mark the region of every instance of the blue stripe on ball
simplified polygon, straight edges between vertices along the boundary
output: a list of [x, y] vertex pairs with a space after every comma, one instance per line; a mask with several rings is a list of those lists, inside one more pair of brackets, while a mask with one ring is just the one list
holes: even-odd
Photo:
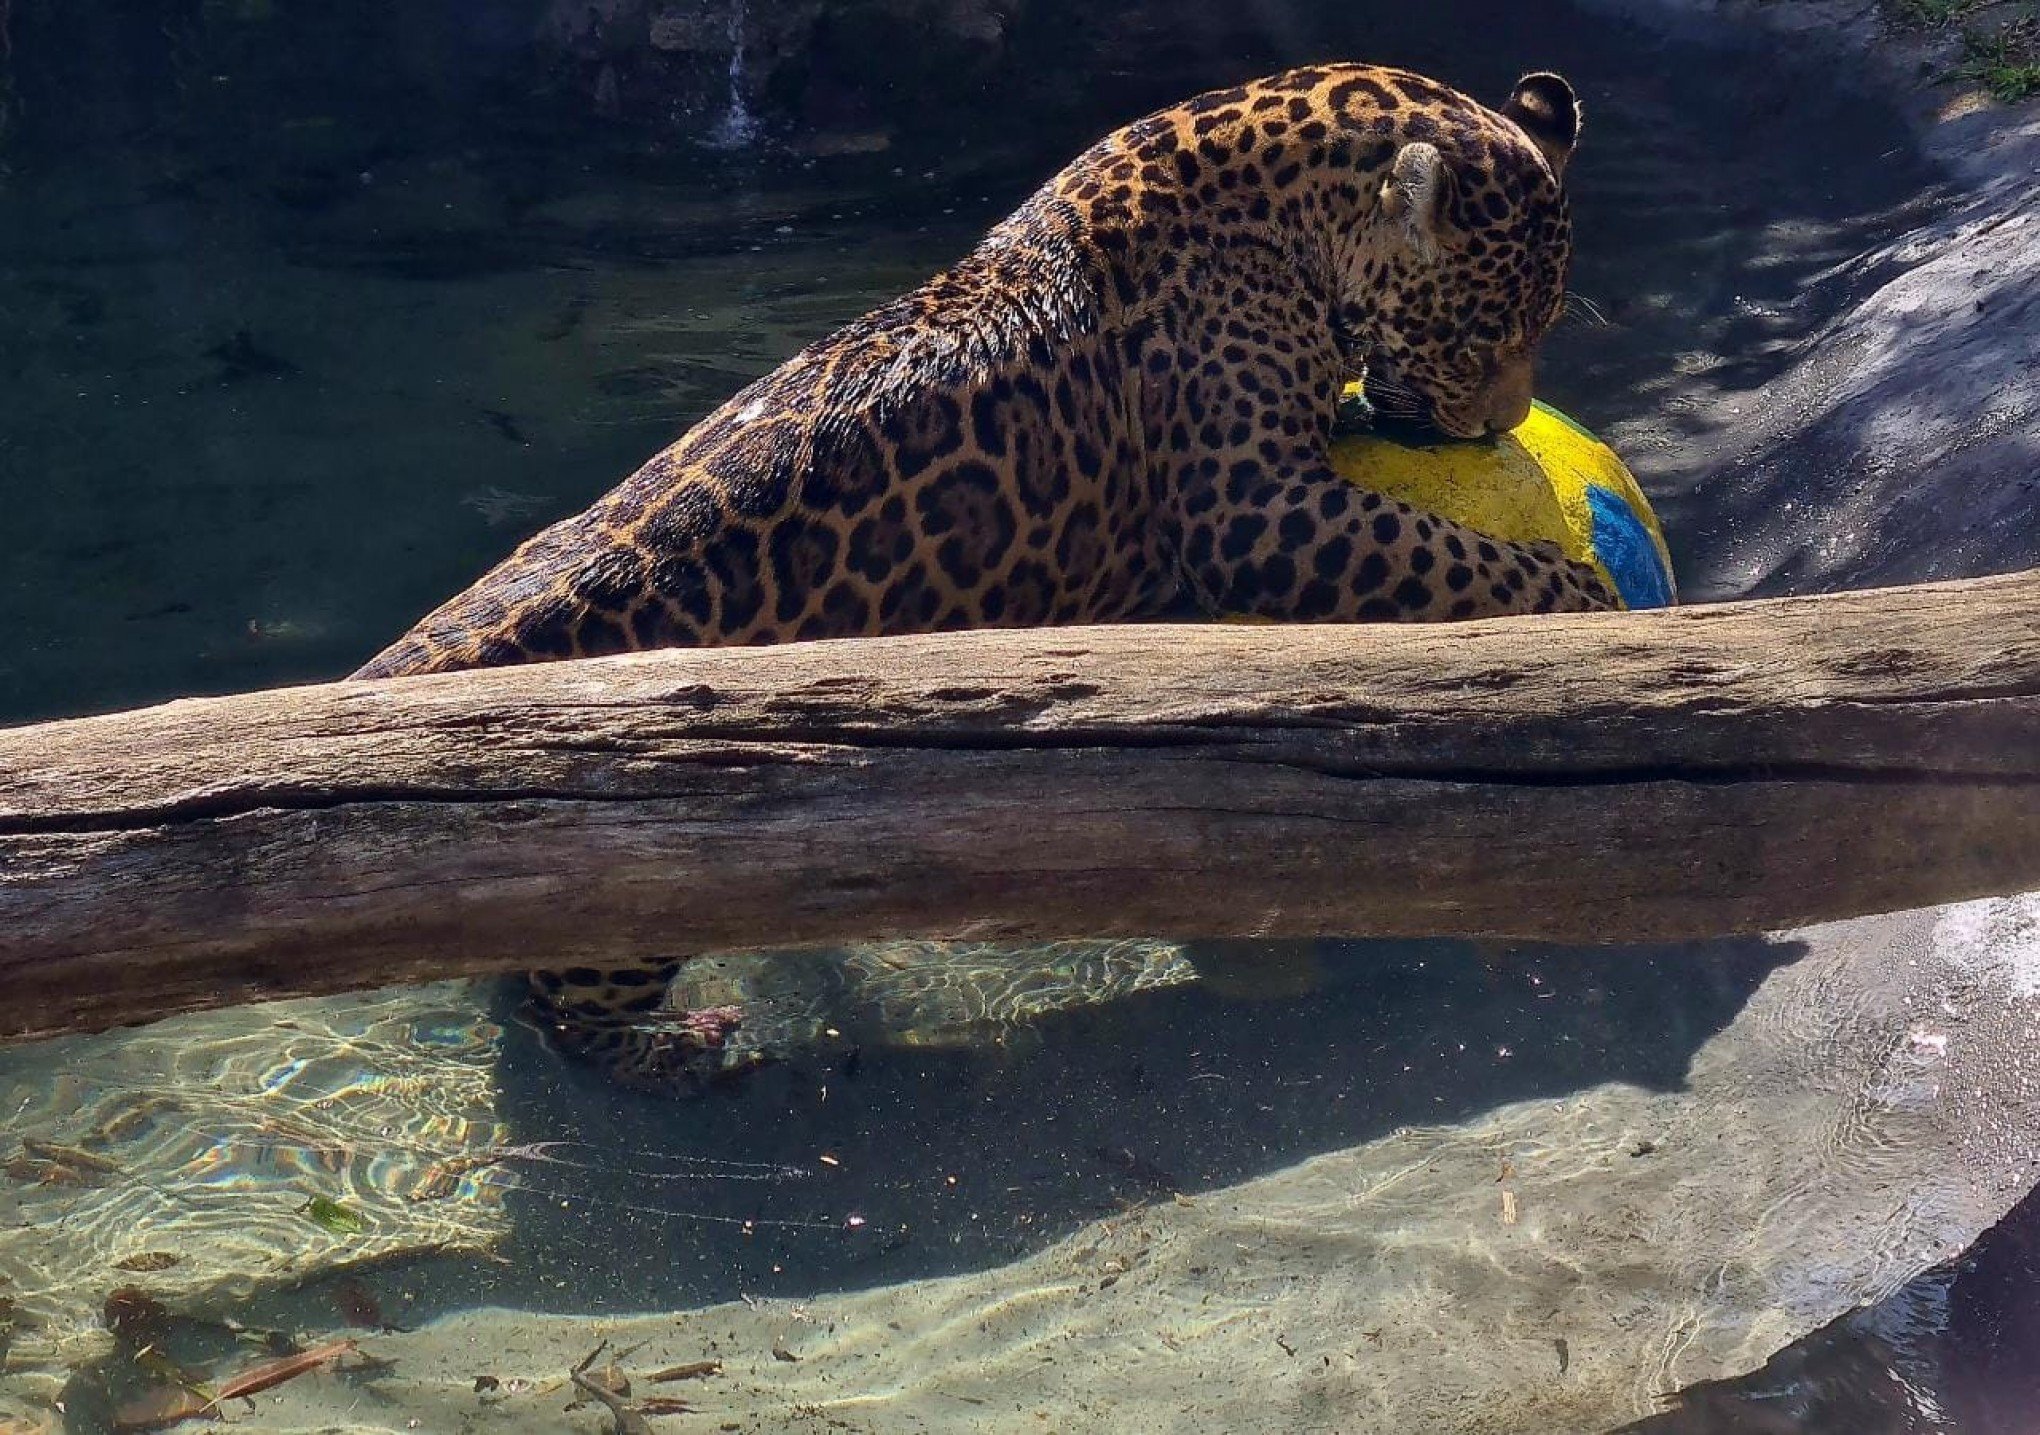
[[1598, 484], [1588, 483], [1586, 491], [1592, 522], [1591, 538], [1596, 555], [1613, 578], [1624, 605], [1631, 610], [1669, 606], [1672, 601], [1673, 587], [1669, 572], [1648, 529], [1622, 496]]

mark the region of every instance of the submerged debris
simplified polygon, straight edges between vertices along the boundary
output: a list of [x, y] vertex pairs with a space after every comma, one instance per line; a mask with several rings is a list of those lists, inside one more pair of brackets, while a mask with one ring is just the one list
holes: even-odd
[[305, 1374], [357, 1349], [356, 1341], [344, 1337], [289, 1356], [260, 1363], [231, 1378], [222, 1384], [212, 1402], [215, 1408], [227, 1400], [252, 1396]]
[[346, 1236], [358, 1235], [367, 1231], [367, 1223], [361, 1215], [339, 1202], [323, 1196], [313, 1196], [298, 1211], [330, 1234]]
[[254, 1396], [321, 1367], [357, 1349], [353, 1339], [341, 1339], [251, 1366], [222, 1383], [212, 1394], [167, 1361], [150, 1362], [136, 1361], [159, 1375], [159, 1381], [120, 1403], [112, 1414], [113, 1429], [126, 1434], [167, 1429], [190, 1419], [219, 1420], [225, 1401]]
[[674, 1397], [654, 1397], [637, 1402], [636, 1409], [643, 1416], [660, 1416], [693, 1413], [694, 1407], [688, 1402]]
[[83, 1149], [31, 1137], [22, 1137], [23, 1150], [31, 1156], [55, 1162], [97, 1175], [110, 1177], [121, 1174], [121, 1168], [116, 1162]]
[[145, 1347], [156, 1343], [171, 1314], [163, 1303], [137, 1286], [123, 1286], [109, 1293], [102, 1307], [102, 1321], [117, 1339], [135, 1347]]
[[11, 1179], [34, 1185], [85, 1187], [103, 1185], [122, 1174], [117, 1163], [89, 1151], [33, 1137], [22, 1137], [22, 1151], [7, 1161], [3, 1169]]
[[614, 1435], [653, 1435], [649, 1422], [630, 1402], [614, 1394], [577, 1371], [570, 1374], [570, 1379], [576, 1390], [606, 1407], [612, 1416]]
[[217, 1413], [208, 1397], [180, 1385], [163, 1384], [151, 1387], [121, 1402], [112, 1413], [112, 1428], [119, 1432], [141, 1432], [163, 1430], [187, 1420], [200, 1418], [217, 1419]]
[[648, 1377], [648, 1383], [656, 1384], [701, 1379], [721, 1374], [724, 1365], [720, 1359], [704, 1359], [669, 1367], [654, 1373]]
[[169, 1269], [181, 1263], [182, 1257], [174, 1253], [161, 1251], [147, 1251], [126, 1257], [114, 1264], [117, 1269], [133, 1273], [153, 1273]]
[[654, 1435], [647, 1418], [628, 1397], [630, 1387], [615, 1358], [594, 1379], [587, 1373], [609, 1345], [605, 1339], [568, 1373], [573, 1387], [585, 1397], [601, 1404], [609, 1411], [613, 1422], [613, 1435]]
[[387, 1320], [377, 1298], [359, 1278], [351, 1276], [342, 1279], [332, 1289], [332, 1297], [335, 1305], [345, 1323], [351, 1327], [391, 1333], [402, 1332], [405, 1328]]

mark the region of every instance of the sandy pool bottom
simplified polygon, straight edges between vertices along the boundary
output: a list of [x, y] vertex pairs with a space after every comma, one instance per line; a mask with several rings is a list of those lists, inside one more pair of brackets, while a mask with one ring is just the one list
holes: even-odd
[[[1609, 1429], [1653, 1412], [1680, 1386], [1751, 1369], [1806, 1331], [1887, 1294], [1972, 1241], [2034, 1184], [2040, 1056], [2040, 899], [2026, 897], [1844, 924], [1795, 934], [1805, 954], [1772, 972], [1732, 1022], [1698, 1049], [1683, 1089], [1658, 1092], [1619, 1082], [1499, 1108], [1468, 1124], [1400, 1130], [1236, 1185], [1123, 1209], [1016, 1263], [894, 1286], [595, 1319], [495, 1308], [464, 1311], [409, 1332], [356, 1333], [375, 1369], [304, 1376], [228, 1412], [244, 1428], [283, 1431], [592, 1431], [616, 1428], [609, 1410], [576, 1402], [566, 1372], [606, 1339], [637, 1400], [685, 1401], [690, 1412], [651, 1415], [652, 1428], [758, 1431], [1533, 1431]], [[715, 1374], [653, 1385], [654, 1372], [714, 1360]], [[304, 1314], [309, 1330], [334, 1321], [328, 1308]]]

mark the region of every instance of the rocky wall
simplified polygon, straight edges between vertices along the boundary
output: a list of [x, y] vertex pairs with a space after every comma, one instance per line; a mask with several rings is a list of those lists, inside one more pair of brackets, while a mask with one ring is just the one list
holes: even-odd
[[552, 0], [534, 35], [545, 64], [599, 116], [735, 142], [752, 129], [792, 124], [811, 130], [855, 133], [967, 100], [973, 90], [997, 82], [1011, 61], [1014, 32], [1029, 8], [1029, 0], [631, 0]]

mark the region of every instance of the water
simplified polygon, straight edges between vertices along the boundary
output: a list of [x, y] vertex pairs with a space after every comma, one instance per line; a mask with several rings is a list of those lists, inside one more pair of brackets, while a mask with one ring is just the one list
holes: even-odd
[[762, 133], [761, 121], [750, 111], [747, 94], [749, 81], [746, 60], [746, 30], [747, 8], [743, 0], [736, 0], [731, 11], [729, 34], [732, 50], [728, 71], [728, 105], [711, 131], [708, 142], [712, 147], [725, 150], [747, 150], [758, 142]]
[[[1609, 322], [1579, 316], [1553, 339], [1546, 396], [1620, 439], [1641, 474], [1683, 441], [1677, 416], [1701, 386], [1754, 384], [1850, 290], [1845, 276], [1803, 287], [1918, 210], [1932, 183], [1888, 112], [1755, 68], [1732, 98], [1654, 40], [1536, 5], [1481, 19], [1482, 45], [1470, 51], [1448, 11], [1364, 28], [1302, 6], [1269, 8], [1261, 22], [1217, 5], [1138, 39], [1143, 68], [1090, 84], [1078, 70], [1045, 65], [1033, 87], [953, 131], [903, 133], [886, 153], [807, 159], [795, 152], [630, 146], [607, 131], [559, 130], [516, 108], [409, 98], [327, 70], [207, 85], [163, 114], [108, 119], [96, 104], [24, 132], [0, 207], [0, 373], [10, 400], [0, 432], [0, 506], [18, 540], [0, 598], [0, 718], [27, 719], [340, 675], [504, 554], [520, 535], [583, 507], [747, 378], [949, 260], [1103, 127], [1219, 80], [1322, 54], [1369, 53], [1504, 94], [1528, 54], [1571, 69], [1589, 112], [1574, 178], [1582, 239], [1575, 286]], [[1665, 508], [1673, 536], [1720, 520], [1700, 493]], [[1831, 137], [1820, 146], [1779, 154], [1769, 138], [1783, 126]], [[65, 93], [102, 94], [107, 77], [85, 73]], [[1706, 588], [1715, 575], [1685, 571], [1682, 588]]]
[[[138, 1283], [171, 1309], [162, 1347], [215, 1380], [261, 1355], [223, 1326], [357, 1337], [364, 1353], [235, 1409], [251, 1429], [606, 1429], [597, 1407], [562, 1416], [567, 1367], [614, 1335], [641, 1397], [674, 1394], [745, 1428], [1266, 1429], [1499, 1429], [1874, 1429], [1993, 1431], [2019, 1338], [1977, 1335], [2029, 1288], [2017, 1224], [1976, 1277], [1955, 1256], [2030, 1184], [2018, 961], [2031, 937], [2015, 910], [1672, 952], [1475, 952], [1450, 942], [1187, 954], [1199, 979], [1158, 981], [1108, 1006], [1032, 999], [1029, 1020], [966, 1002], [939, 1021], [870, 973], [769, 1066], [693, 1103], [631, 1096], [556, 1062], [504, 1001], [449, 988], [237, 1013], [7, 1055], [0, 1290], [6, 1393], [27, 1413], [62, 1395], [78, 1429], [102, 1429], [151, 1374], [95, 1327], [110, 1290]], [[1577, 287], [1600, 313], [1554, 336], [1546, 395], [1621, 441], [1646, 485], [1696, 394], [1759, 384], [1866, 278], [1845, 261], [1939, 203], [1893, 116], [1786, 67], [1680, 49], [1555, 5], [1456, 7], [1369, 20], [1311, 5], [1183, 6], [1152, 27], [1128, 9], [1105, 76], [1048, 46], [1027, 86], [957, 124], [855, 155], [759, 132], [739, 6], [717, 149], [539, 123], [488, 99], [468, 33], [431, 40], [444, 91], [328, 68], [113, 87], [72, 125], [26, 124], [0, 197], [0, 501], [11, 549], [0, 601], [0, 719], [13, 721], [340, 675], [538, 526], [578, 509], [748, 378], [945, 262], [1100, 129], [1198, 88], [1324, 54], [1393, 59], [1496, 95], [1532, 64], [1564, 68], [1586, 96]], [[1664, 508], [1671, 534], [1720, 521], [1699, 493]], [[652, 1387], [648, 1372], [705, 1359], [722, 1374]], [[1982, 1116], [1962, 1091], [2007, 1093]], [[1671, 1412], [1660, 1397], [1715, 1376]]]

